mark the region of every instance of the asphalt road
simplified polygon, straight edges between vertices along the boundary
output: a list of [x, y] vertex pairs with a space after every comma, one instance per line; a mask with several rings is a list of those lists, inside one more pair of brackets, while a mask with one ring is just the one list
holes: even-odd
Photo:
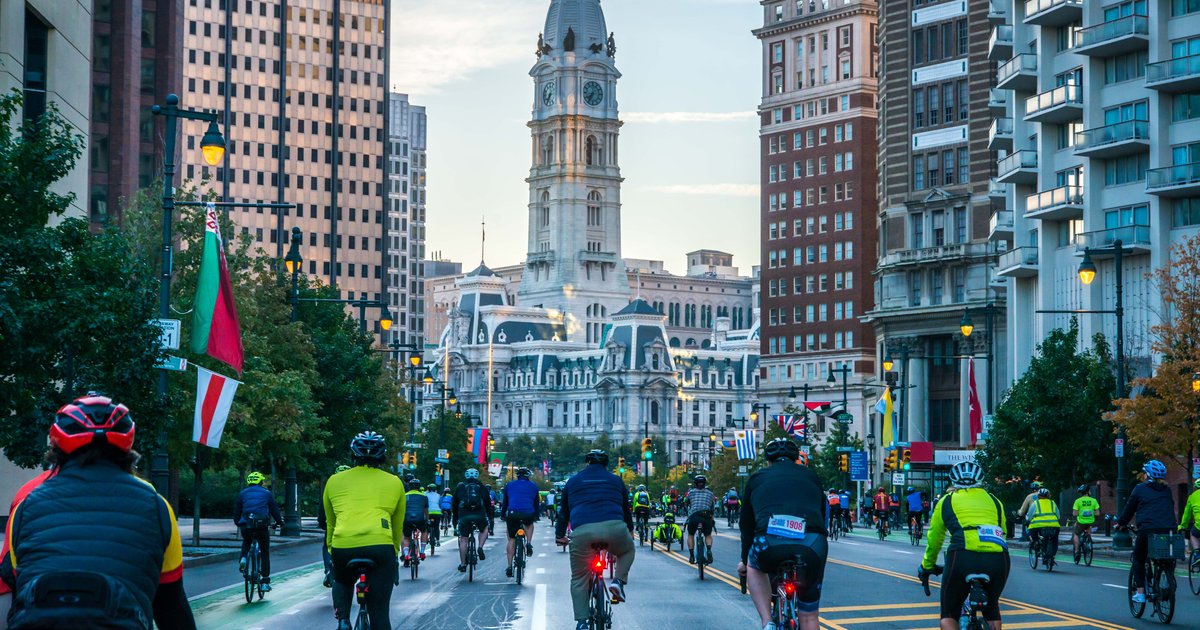
[[[457, 555], [438, 555], [424, 562], [419, 580], [411, 582], [405, 572], [391, 602], [394, 628], [440, 628], [545, 630], [574, 627], [569, 600], [569, 570], [566, 555], [551, 543], [544, 522], [533, 543], [535, 549], [523, 587], [504, 577], [504, 554], [500, 539], [488, 540], [488, 559], [480, 564], [474, 583], [456, 571]], [[739, 546], [734, 531], [720, 527], [715, 546], [715, 563], [703, 583], [684, 552], [639, 547], [627, 592], [629, 602], [615, 607], [614, 628], [666, 629], [673, 628], [759, 628], [758, 620], [748, 597], [740, 594], [735, 570]], [[914, 576], [922, 548], [914, 547], [898, 533], [884, 543], [864, 533], [831, 543], [821, 610], [822, 627], [831, 630], [855, 630], [868, 628], [933, 629], [937, 624], [937, 590], [927, 599]], [[329, 592], [321, 584], [320, 548], [310, 545], [281, 551], [274, 560], [274, 591], [261, 601], [246, 605], [236, 565], [212, 565], [186, 571], [185, 578], [201, 628], [280, 629], [334, 628]], [[1064, 555], [1053, 573], [1029, 568], [1023, 551], [1016, 553], [1002, 608], [1007, 628], [1148, 628], [1162, 626], [1156, 621], [1133, 619], [1128, 612], [1125, 587], [1128, 564], [1097, 560], [1092, 567], [1076, 566]], [[1200, 598], [1192, 595], [1182, 575], [1173, 627], [1200, 628]]]

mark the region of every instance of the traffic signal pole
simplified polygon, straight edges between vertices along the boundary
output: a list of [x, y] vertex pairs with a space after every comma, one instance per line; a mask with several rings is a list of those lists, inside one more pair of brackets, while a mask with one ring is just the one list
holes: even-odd
[[642, 453], [642, 458], [643, 462], [642, 466], [644, 475], [644, 484], [646, 487], [648, 493], [649, 491], [649, 471], [652, 459], [652, 453], [647, 447], [647, 443], [651, 442], [648, 433], [648, 421], [644, 423], [644, 433]]

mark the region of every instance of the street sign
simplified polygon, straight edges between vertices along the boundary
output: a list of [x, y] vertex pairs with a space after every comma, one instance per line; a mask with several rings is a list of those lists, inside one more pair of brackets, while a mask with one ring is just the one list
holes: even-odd
[[174, 371], [186, 371], [188, 363], [187, 358], [176, 357], [171, 355], [167, 355], [161, 359], [155, 366], [156, 368]]
[[853, 481], [869, 481], [868, 458], [868, 453], [865, 451], [854, 451], [849, 454], [849, 465], [850, 479]]
[[901, 485], [905, 483], [905, 473], [900, 472], [896, 472], [892, 474], [892, 483], [894, 484]]
[[159, 326], [161, 331], [160, 342], [160, 347], [164, 349], [178, 350], [180, 342], [181, 321], [177, 319], [163, 319], [152, 319], [151, 322]]
[[748, 472], [748, 467], [744, 465], [739, 465], [738, 470], [738, 472], [743, 474]]
[[435, 480], [435, 484], [439, 486], [443, 485], [442, 484], [442, 475], [438, 474], [435, 474], [434, 478]]
[[435, 463], [446, 464], [450, 463], [449, 462], [448, 458], [438, 457], [434, 459]]
[[438, 449], [437, 455], [437, 459], [441, 460], [448, 458], [448, 449]]
[[405, 448], [415, 449], [424, 448], [424, 444], [418, 443], [406, 443], [402, 446]]
[[1115, 440], [1115, 457], [1124, 457], [1124, 440], [1119, 438]]
[[837, 453], [838, 452], [855, 452], [856, 449], [852, 448], [854, 447], [847, 446], [841, 446], [836, 448]]
[[1200, 458], [1193, 458], [1192, 463], [1192, 470], [1193, 478], [1197, 478], [1200, 479]]
[[837, 422], [845, 424], [849, 424], [853, 422], [853, 415], [848, 412], [844, 410], [839, 410], [832, 415], [832, 418]]

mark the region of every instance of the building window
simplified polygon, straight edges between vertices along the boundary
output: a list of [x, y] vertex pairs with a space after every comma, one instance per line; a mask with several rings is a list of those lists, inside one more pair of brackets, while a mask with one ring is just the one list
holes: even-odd
[[920, 272], [909, 272], [910, 292], [910, 306], [921, 306], [922, 277]]
[[602, 211], [601, 207], [602, 199], [601, 195], [599, 191], [591, 191], [588, 195], [588, 203], [587, 207], [588, 219], [588, 227], [598, 227], [602, 226]]
[[1148, 154], [1144, 153], [1115, 158], [1105, 161], [1105, 185], [1109, 186], [1126, 184], [1145, 180], [1148, 164]]
[[1145, 76], [1146, 68], [1148, 61], [1148, 51], [1142, 50], [1104, 59], [1104, 83], [1108, 84], [1136, 79]]
[[913, 159], [913, 166], [912, 170], [913, 180], [913, 189], [917, 191], [925, 189], [925, 156], [915, 156]]
[[1200, 93], [1188, 93], [1186, 94], [1179, 94], [1172, 97], [1172, 122], [1195, 119], [1200, 117]]
[[1173, 205], [1173, 218], [1172, 227], [1178, 227], [1190, 226], [1200, 224], [1200, 198], [1185, 198], [1176, 200]]
[[38, 120], [46, 110], [48, 82], [48, 61], [49, 27], [36, 17], [32, 10], [25, 11], [24, 88], [23, 119], [28, 120]]

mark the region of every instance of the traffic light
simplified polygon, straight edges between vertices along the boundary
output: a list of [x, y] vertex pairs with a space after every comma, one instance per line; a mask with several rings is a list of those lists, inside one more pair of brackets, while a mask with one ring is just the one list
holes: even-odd
[[843, 453], [838, 455], [838, 470], [841, 472], [849, 472], [848, 461], [848, 454]]
[[619, 457], [618, 464], [619, 474], [624, 474], [625, 470], [625, 457]]
[[647, 460], [651, 460], [653, 457], [653, 440], [648, 437], [643, 439], [641, 444], [642, 454], [642, 459]]
[[415, 470], [417, 467], [417, 461], [418, 457], [416, 452], [413, 452], [409, 457], [409, 462], [408, 462], [410, 470]]
[[440, 463], [436, 463], [438, 464], [435, 464], [435, 474], [439, 476], [442, 475], [442, 466]]
[[901, 462], [903, 470], [907, 471], [911, 469], [911, 449], [906, 448], [902, 450]]
[[890, 471], [898, 470], [898, 455], [896, 450], [889, 450], [885, 462], [885, 470]]

